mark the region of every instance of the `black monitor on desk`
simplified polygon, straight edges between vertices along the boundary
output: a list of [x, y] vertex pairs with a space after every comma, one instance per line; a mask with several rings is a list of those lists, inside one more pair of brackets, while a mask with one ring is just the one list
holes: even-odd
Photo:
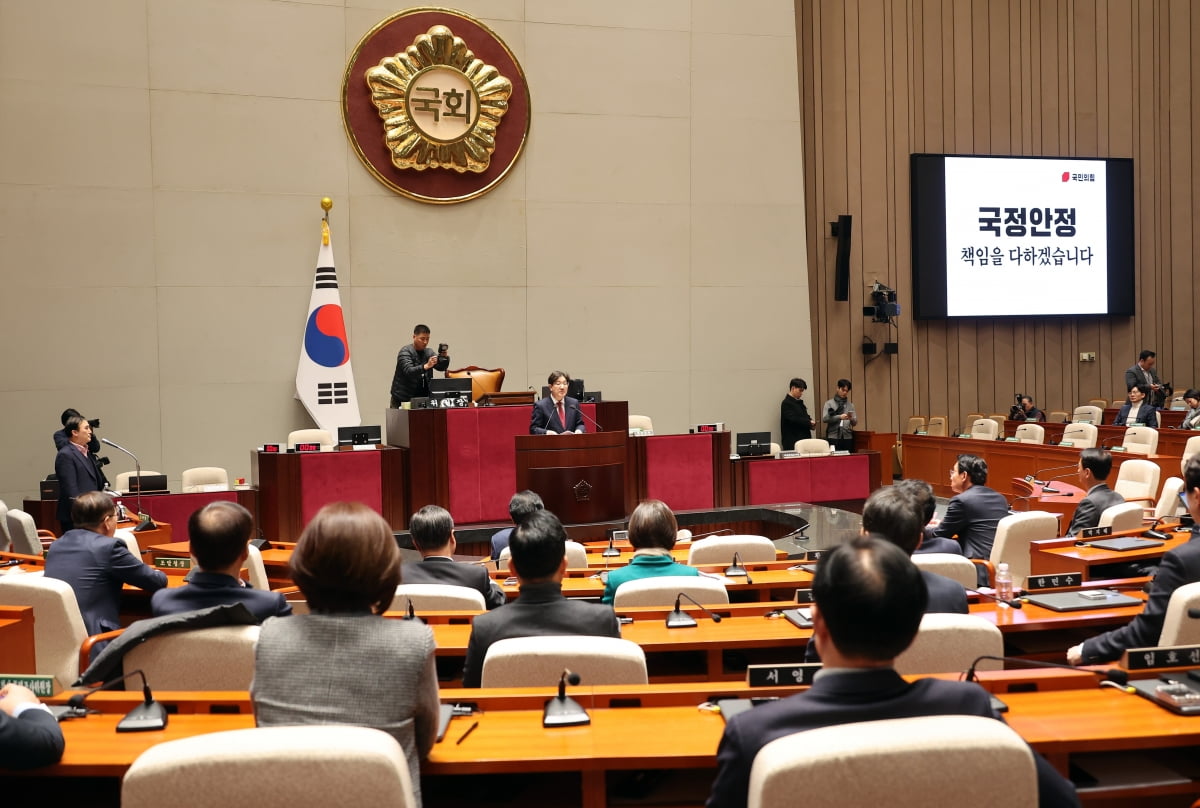
[[763, 456], [771, 454], [771, 432], [751, 432], [749, 433], [736, 433], [736, 448], [737, 454], [744, 457], [749, 456]]
[[378, 445], [382, 444], [381, 426], [377, 425], [363, 426], [339, 427], [338, 431], [337, 442], [339, 446], [352, 445]]

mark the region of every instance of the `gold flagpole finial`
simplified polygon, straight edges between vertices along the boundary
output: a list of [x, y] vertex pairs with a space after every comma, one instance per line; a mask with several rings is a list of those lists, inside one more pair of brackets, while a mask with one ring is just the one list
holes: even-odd
[[333, 205], [333, 200], [329, 197], [323, 197], [320, 202], [321, 208], [328, 214]]
[[327, 247], [330, 242], [330, 234], [328, 222], [328, 218], [329, 212], [333, 205], [333, 200], [329, 197], [323, 197], [320, 203], [322, 208], [325, 212], [322, 222], [322, 244]]

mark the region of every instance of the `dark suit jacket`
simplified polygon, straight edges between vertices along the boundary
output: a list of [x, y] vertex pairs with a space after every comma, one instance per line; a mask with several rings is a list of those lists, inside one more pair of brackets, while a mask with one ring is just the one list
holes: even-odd
[[502, 639], [531, 636], [582, 635], [620, 638], [620, 629], [612, 607], [562, 597], [560, 583], [546, 582], [523, 585], [518, 598], [506, 606], [478, 616], [474, 619], [465, 660], [463, 675], [463, 687], [480, 687], [483, 663], [491, 644]]
[[926, 527], [919, 547], [915, 550], [913, 554], [934, 553], [946, 553], [963, 555], [963, 548], [958, 542], [952, 539], [936, 537], [936, 528]]
[[103, 479], [91, 456], [84, 456], [75, 446], [68, 443], [58, 451], [55, 462], [55, 473], [59, 482], [59, 496], [56, 514], [61, 523], [71, 523], [71, 508], [74, 499], [80, 495], [92, 491], [103, 490]]
[[491, 550], [491, 559], [498, 560], [503, 549], [508, 546], [514, 528], [506, 528], [494, 533], [490, 540]]
[[83, 529], [72, 529], [52, 543], [45, 559], [45, 576], [68, 582], [74, 591], [87, 632], [91, 635], [119, 628], [119, 604], [122, 585], [126, 583], [152, 592], [166, 586], [166, 574], [148, 566], [132, 554], [123, 541]]
[[[1150, 398], [1144, 399], [1138, 412], [1137, 418], [1143, 425], [1158, 429], [1158, 421], [1157, 412], [1150, 403]], [[1126, 402], [1122, 407], [1114, 420], [1113, 424], [1119, 426], [1133, 424], [1127, 424], [1128, 417], [1132, 406], [1130, 402]]]
[[261, 621], [274, 616], [288, 616], [292, 614], [292, 608], [281, 593], [258, 590], [245, 585], [238, 579], [225, 574], [204, 572], [197, 569], [191, 573], [188, 584], [182, 587], [161, 589], [153, 594], [151, 601], [152, 613], [155, 617], [186, 612], [224, 604], [242, 603]]
[[[1145, 376], [1140, 366], [1136, 363], [1125, 371], [1125, 388], [1127, 391], [1132, 387], [1139, 384], [1147, 384]], [[1157, 370], [1157, 366], [1148, 370], [1151, 377], [1151, 384], [1161, 384]]]
[[1103, 511], [1107, 508], [1124, 502], [1123, 496], [1113, 491], [1104, 483], [1099, 483], [1090, 489], [1078, 505], [1068, 528], [1066, 536], [1074, 536], [1085, 528], [1096, 527]]
[[951, 499], [944, 517], [935, 531], [935, 536], [942, 538], [957, 538], [966, 557], [985, 559], [989, 558], [999, 520], [1009, 515], [1009, 506], [1004, 496], [984, 485], [975, 485]]
[[[965, 715], [998, 718], [992, 711], [988, 694], [978, 684], [925, 678], [909, 683], [889, 668], [870, 671], [830, 672], [819, 675], [808, 691], [752, 708], [729, 719], [717, 753], [717, 772], [707, 804], [708, 808], [742, 808], [747, 804], [750, 773], [755, 756], [768, 742], [806, 730], [857, 722], [935, 715]], [[1039, 802], [1040, 806], [1074, 806], [1079, 804], [1074, 788], [1035, 752], [1038, 777]]]
[[29, 769], [52, 764], [58, 762], [64, 751], [64, 737], [56, 719], [44, 710], [35, 708], [23, 710], [18, 719], [0, 711], [0, 768], [15, 769]]
[[568, 396], [563, 399], [567, 424], [565, 426], [560, 422], [552, 397], [546, 397], [541, 399], [534, 404], [531, 417], [530, 434], [545, 434], [549, 429], [557, 433], [565, 432], [573, 432], [579, 429], [586, 430], [577, 400]]
[[1157, 646], [1171, 594], [1179, 587], [1185, 584], [1200, 581], [1200, 542], [1194, 534], [1188, 542], [1165, 554], [1153, 580], [1150, 595], [1144, 610], [1127, 625], [1087, 640], [1083, 643], [1082, 654], [1084, 664], [1093, 664], [1117, 660], [1126, 649]]
[[403, 565], [401, 579], [404, 584], [440, 584], [466, 587], [476, 590], [483, 595], [488, 610], [504, 605], [506, 598], [504, 591], [491, 580], [485, 567], [466, 563], [459, 563], [447, 557], [427, 557], [419, 563]]
[[811, 438], [813, 421], [802, 398], [796, 400], [787, 394], [781, 402], [780, 428], [781, 434], [781, 449], [787, 451], [792, 450], [796, 441], [803, 439]]

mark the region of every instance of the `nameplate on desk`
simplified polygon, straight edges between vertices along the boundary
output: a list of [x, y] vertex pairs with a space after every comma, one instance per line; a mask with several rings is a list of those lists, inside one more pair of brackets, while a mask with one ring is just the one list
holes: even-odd
[[1126, 659], [1122, 667], [1128, 670], [1142, 670], [1160, 668], [1188, 668], [1200, 665], [1200, 646], [1194, 645], [1181, 646], [1155, 647], [1132, 649], [1126, 651]]
[[929, 433], [925, 430], [917, 430], [913, 433], [916, 435], [926, 435]]
[[779, 459], [792, 459], [800, 457], [800, 452], [795, 450], [784, 450], [778, 454]]
[[1015, 437], [1006, 437], [1003, 442], [1008, 442], [1017, 443], [1019, 442], [1019, 438]]
[[0, 687], [12, 684], [20, 685], [27, 688], [40, 698], [51, 697], [54, 693], [54, 677], [49, 675], [19, 674], [21, 673], [10, 674], [0, 673]]
[[969, 433], [958, 433], [956, 437], [960, 439], [972, 439], [972, 435]]
[[1080, 586], [1083, 581], [1083, 572], [1069, 572], [1054, 574], [1032, 575], [1027, 577], [1023, 588], [1027, 591], [1035, 591], [1059, 588]]
[[822, 550], [806, 551], [802, 560], [812, 562], [819, 561], [825, 551]]
[[1111, 526], [1105, 526], [1105, 527], [1083, 528], [1080, 534], [1081, 538], [1086, 539], [1111, 536], [1113, 531]]
[[847, 450], [836, 450], [831, 452], [831, 456], [843, 456], [848, 455], [851, 453]]
[[1036, 482], [1036, 479], [1034, 475], [1025, 475], [1023, 479], [1025, 482], [1030, 483]]
[[1071, 422], [1077, 424], [1091, 424], [1093, 423], [1092, 419], [1076, 419]]
[[771, 664], [751, 665], [747, 666], [747, 686], [752, 687], [774, 687], [782, 685], [806, 685], [811, 684], [815, 673], [821, 669], [821, 663], [790, 663], [788, 664]]
[[192, 562], [190, 558], [171, 557], [159, 557], [154, 559], [154, 567], [158, 569], [179, 569], [190, 570], [192, 566]]
[[262, 452], [267, 453], [280, 454], [283, 450], [282, 444], [273, 443], [271, 444], [264, 444], [262, 448]]
[[296, 452], [302, 453], [313, 452], [319, 452], [321, 448], [321, 444], [318, 442], [309, 442], [305, 443], [296, 443], [295, 448]]
[[1069, 448], [1074, 446], [1074, 441], [1070, 440], [1061, 440], [1057, 445], [1061, 447], [1067, 447]]
[[1110, 452], [1126, 452], [1127, 450], [1125, 446], [1121, 445], [1110, 447]]

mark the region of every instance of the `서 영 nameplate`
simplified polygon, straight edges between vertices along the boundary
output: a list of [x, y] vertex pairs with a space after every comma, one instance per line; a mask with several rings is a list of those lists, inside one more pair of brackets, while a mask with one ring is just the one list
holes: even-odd
[[751, 665], [747, 666], [747, 683], [749, 687], [768, 687], [811, 684], [814, 675], [822, 667], [821, 663], [787, 663], [785, 664], [771, 664]]
[[1076, 587], [1082, 585], [1083, 579], [1083, 572], [1069, 572], [1065, 573], [1034, 575], [1027, 576], [1024, 586], [1025, 591], [1035, 591], [1051, 589]]
[[1130, 649], [1126, 652], [1126, 660], [1123, 666], [1128, 670], [1142, 670], [1158, 668], [1188, 668], [1200, 666], [1200, 645], [1157, 647]]

